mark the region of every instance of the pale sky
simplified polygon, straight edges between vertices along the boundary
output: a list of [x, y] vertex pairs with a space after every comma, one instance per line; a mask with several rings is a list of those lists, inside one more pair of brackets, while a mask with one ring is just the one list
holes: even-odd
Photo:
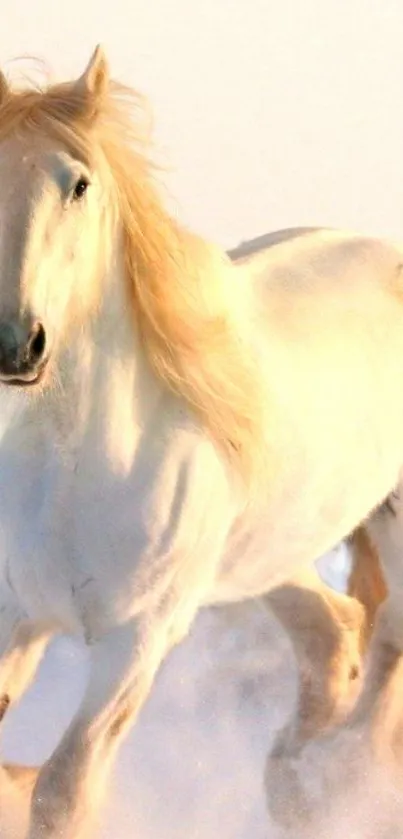
[[227, 246], [282, 226], [316, 224], [356, 228], [365, 232], [403, 237], [403, 0], [141, 0], [111, 0], [104, 4], [90, 0], [9, 0], [3, 13], [0, 34], [1, 61], [26, 53], [46, 59], [59, 78], [80, 73], [98, 40], [107, 48], [114, 75], [149, 95], [155, 114], [158, 143], [172, 171], [165, 181], [177, 200], [182, 219], [200, 233]]

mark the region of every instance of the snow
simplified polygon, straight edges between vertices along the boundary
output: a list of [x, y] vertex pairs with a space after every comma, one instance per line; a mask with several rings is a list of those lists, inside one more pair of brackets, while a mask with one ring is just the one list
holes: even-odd
[[[291, 717], [296, 697], [295, 667], [289, 643], [276, 623], [262, 607], [252, 604], [208, 611], [200, 615], [189, 638], [169, 658], [161, 670], [149, 700], [119, 756], [95, 839], [250, 839], [281, 839], [285, 834], [268, 817], [263, 788], [264, 762], [276, 731]], [[80, 701], [88, 664], [86, 650], [72, 639], [60, 638], [49, 649], [34, 685], [18, 707], [9, 713], [3, 725], [0, 744], [2, 757], [10, 761], [33, 763], [44, 760], [52, 751]], [[396, 839], [402, 805], [397, 791], [368, 769], [368, 761], [346, 795], [345, 789], [340, 800], [332, 792], [325, 816], [310, 835], [318, 839]], [[27, 800], [19, 800], [0, 782], [0, 839], [22, 839]], [[342, 589], [350, 558], [343, 546], [319, 563], [320, 571], [333, 586]], [[329, 756], [313, 750], [302, 763], [302, 774], [320, 789], [321, 772]], [[297, 838], [304, 836], [301, 825]], [[289, 835], [296, 839], [295, 829]]]

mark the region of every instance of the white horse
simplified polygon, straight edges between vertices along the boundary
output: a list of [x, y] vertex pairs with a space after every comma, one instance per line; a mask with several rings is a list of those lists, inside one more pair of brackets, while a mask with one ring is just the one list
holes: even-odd
[[0, 399], [5, 425], [0, 452], [0, 526], [2, 571], [0, 589], [0, 690], [4, 709], [20, 695], [30, 679], [51, 632], [82, 633], [91, 649], [90, 675], [83, 701], [57, 749], [40, 771], [33, 791], [29, 839], [78, 838], [103, 791], [115, 751], [143, 705], [161, 662], [175, 643], [184, 637], [201, 606], [260, 595], [304, 568], [348, 534], [396, 485], [403, 462], [403, 248], [340, 232], [310, 233], [240, 260], [235, 267], [221, 251], [188, 234], [167, 214], [156, 191], [138, 128], [129, 115], [129, 99], [138, 107], [139, 98], [110, 81], [105, 57], [98, 48], [82, 76], [74, 82], [39, 89], [12, 90], [3, 76], [0, 85]]

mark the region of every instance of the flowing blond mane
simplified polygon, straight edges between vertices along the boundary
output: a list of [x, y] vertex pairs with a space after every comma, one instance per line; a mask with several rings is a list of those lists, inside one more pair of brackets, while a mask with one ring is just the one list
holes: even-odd
[[13, 133], [33, 131], [59, 138], [72, 150], [91, 160], [95, 147], [101, 147], [116, 186], [120, 219], [123, 225], [126, 273], [133, 310], [149, 360], [157, 376], [196, 411], [205, 427], [239, 469], [250, 487], [261, 472], [265, 432], [263, 387], [252, 348], [249, 291], [223, 252], [184, 230], [165, 210], [155, 183], [154, 168], [149, 159], [150, 143], [147, 131], [140, 130], [145, 112], [143, 99], [134, 90], [110, 81], [101, 99], [92, 101], [76, 83], [50, 85], [42, 89], [30, 87], [19, 90], [8, 89], [0, 104], [0, 139]]

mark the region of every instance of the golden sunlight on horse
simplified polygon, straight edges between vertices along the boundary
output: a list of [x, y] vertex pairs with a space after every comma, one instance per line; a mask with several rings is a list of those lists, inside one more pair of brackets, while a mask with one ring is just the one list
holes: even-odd
[[[378, 508], [399, 482], [403, 461], [403, 250], [401, 246], [344, 232], [320, 230], [281, 235], [235, 258], [188, 232], [166, 211], [155, 180], [139, 95], [110, 79], [106, 57], [98, 47], [79, 79], [43, 88], [15, 88], [0, 76], [0, 389], [2, 420], [0, 454], [0, 708], [4, 714], [26, 689], [49, 638], [58, 631], [80, 635], [90, 647], [90, 673], [83, 700], [61, 742], [38, 773], [32, 795], [27, 839], [79, 839], [89, 829], [105, 790], [116, 753], [146, 700], [162, 661], [186, 635], [201, 607], [263, 596], [311, 568], [316, 560], [363, 523], [380, 553], [388, 594], [373, 641], [375, 652], [369, 675], [378, 686], [386, 653], [397, 661], [403, 649], [402, 575], [395, 530], [401, 519]], [[373, 687], [357, 703], [356, 727], [363, 726], [380, 691]]]

